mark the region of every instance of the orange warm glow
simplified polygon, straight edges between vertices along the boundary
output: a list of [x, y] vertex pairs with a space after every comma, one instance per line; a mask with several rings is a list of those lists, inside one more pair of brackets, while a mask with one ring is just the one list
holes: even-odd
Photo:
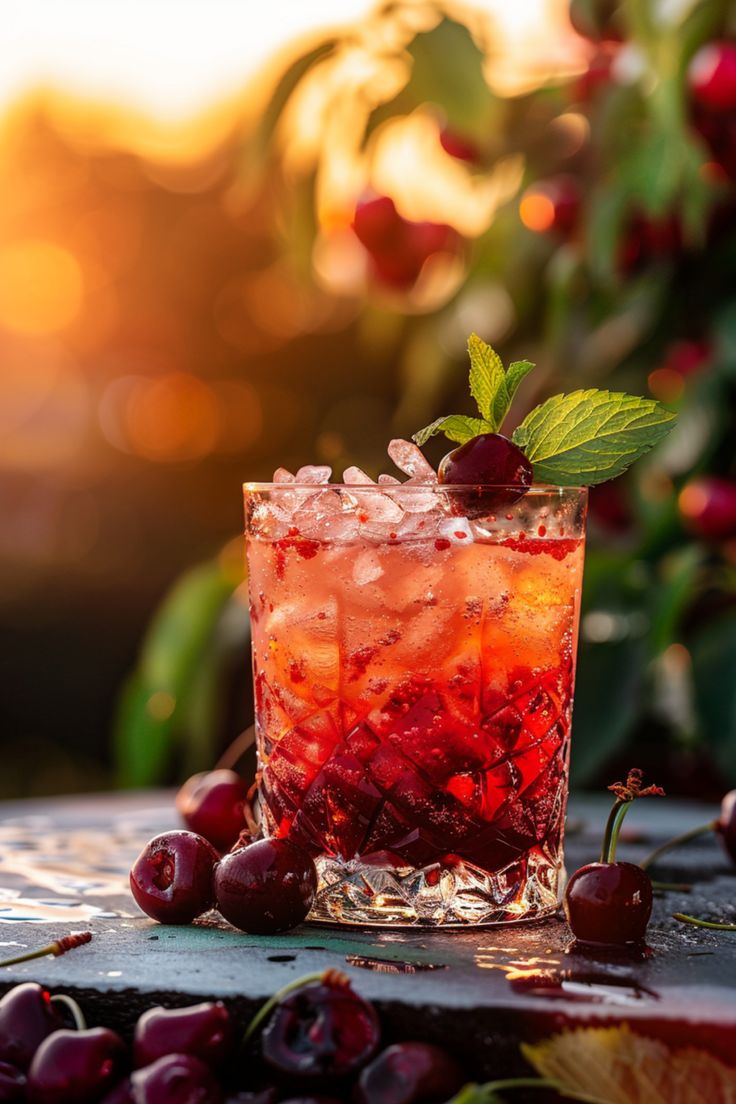
[[553, 227], [555, 219], [555, 208], [551, 199], [545, 195], [537, 193], [532, 193], [524, 196], [521, 200], [519, 206], [519, 212], [522, 223], [529, 229], [535, 232], [544, 233]]
[[19, 334], [46, 335], [65, 329], [79, 314], [83, 300], [83, 285], [80, 267], [73, 255], [53, 242], [37, 239], [25, 239], [5, 246], [0, 252], [0, 325]]

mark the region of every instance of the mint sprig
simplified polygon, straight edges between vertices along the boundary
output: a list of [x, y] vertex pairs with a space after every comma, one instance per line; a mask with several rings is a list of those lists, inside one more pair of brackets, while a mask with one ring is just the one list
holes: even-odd
[[450, 440], [462, 444], [481, 433], [499, 432], [519, 384], [535, 365], [528, 361], [516, 361], [505, 368], [498, 354], [474, 332], [468, 339], [470, 362], [469, 382], [471, 394], [477, 403], [480, 419], [462, 415], [452, 415], [439, 418], [415, 434], [412, 439], [420, 446], [436, 433], [443, 432]]
[[[564, 485], [595, 485], [617, 476], [657, 444], [672, 428], [676, 415], [656, 401], [619, 392], [590, 389], [552, 397], [533, 409], [514, 431], [511, 438], [533, 464], [535, 481]], [[499, 432], [519, 385], [534, 366], [530, 361], [515, 361], [505, 368], [497, 353], [474, 333], [467, 342], [470, 361], [470, 390], [481, 416], [452, 415], [439, 418], [414, 435], [414, 441], [421, 446], [434, 434], [442, 432], [452, 441], [463, 444], [480, 434]]]

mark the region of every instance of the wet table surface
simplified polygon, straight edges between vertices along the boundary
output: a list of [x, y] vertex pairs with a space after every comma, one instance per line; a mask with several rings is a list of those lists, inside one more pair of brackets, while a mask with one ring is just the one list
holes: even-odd
[[[0, 991], [29, 978], [77, 996], [91, 1019], [129, 1032], [138, 1013], [154, 1004], [182, 1005], [207, 998], [223, 998], [244, 1022], [261, 1001], [291, 979], [332, 966], [346, 970], [361, 993], [379, 1004], [388, 1035], [418, 1037], [454, 1045], [476, 1076], [517, 1067], [519, 1037], [533, 1038], [570, 1022], [592, 1024], [627, 1021], [687, 1043], [698, 1039], [725, 1052], [736, 1050], [736, 934], [683, 926], [671, 918], [674, 911], [694, 912], [710, 919], [736, 921], [736, 874], [712, 834], [702, 837], [663, 860], [656, 874], [667, 881], [693, 882], [693, 892], [670, 891], [656, 898], [647, 955], [610, 960], [573, 951], [562, 920], [468, 931], [402, 930], [334, 927], [310, 923], [282, 936], [258, 937], [240, 933], [213, 916], [184, 928], [159, 926], [139, 913], [127, 890], [127, 870], [147, 837], [176, 825], [172, 794], [160, 792], [0, 804], [0, 957], [39, 946], [71, 931], [91, 930], [93, 942], [58, 959], [47, 958], [0, 970]], [[715, 808], [652, 798], [633, 807], [626, 822], [618, 857], [638, 861], [660, 841], [714, 817]], [[596, 858], [609, 801], [580, 797], [571, 801], [566, 852], [569, 869]]]

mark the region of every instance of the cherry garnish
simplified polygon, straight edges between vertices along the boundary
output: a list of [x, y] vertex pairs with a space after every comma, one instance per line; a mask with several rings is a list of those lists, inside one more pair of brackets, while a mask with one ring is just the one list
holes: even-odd
[[355, 1073], [374, 1055], [378, 1047], [380, 1032], [378, 1018], [373, 1006], [356, 994], [345, 976], [328, 972], [321, 981], [304, 985], [292, 991], [277, 1003], [262, 1035], [262, 1055], [267, 1064], [283, 1074], [308, 1078], [338, 1078]]
[[217, 905], [223, 916], [233, 925], [249, 933], [268, 934], [289, 930], [304, 920], [312, 907], [317, 887], [317, 874], [313, 859], [293, 842], [282, 839], [264, 839], [232, 852], [223, 857], [215, 869], [214, 886]]
[[135, 1104], [222, 1104], [222, 1092], [209, 1067], [191, 1054], [168, 1054], [149, 1065], [132, 1073], [130, 1078]]
[[131, 891], [139, 907], [152, 918], [166, 924], [187, 924], [214, 905], [213, 869], [220, 856], [208, 841], [192, 832], [180, 830], [163, 833], [148, 842], [132, 867], [130, 874]]
[[609, 787], [617, 798], [608, 820], [600, 862], [588, 864], [575, 872], [569, 880], [565, 894], [565, 910], [571, 931], [579, 942], [610, 945], [621, 945], [643, 941], [652, 907], [652, 884], [645, 870], [634, 864], [615, 861], [616, 848], [623, 819], [633, 800], [647, 796], [664, 794], [660, 787], [652, 786], [642, 788], [642, 772], [635, 769], [630, 771], [625, 784], [617, 783]]
[[248, 788], [242, 778], [235, 771], [227, 769], [218, 769], [193, 775], [181, 788], [176, 796], [176, 808], [188, 829], [202, 836], [221, 852], [229, 850], [236, 842], [246, 823], [243, 810], [247, 796]]
[[440, 463], [438, 470], [438, 479], [441, 484], [464, 485], [467, 489], [463, 493], [461, 507], [457, 512], [471, 513], [477, 516], [517, 501], [533, 481], [533, 466], [521, 450], [509, 439], [498, 433], [485, 433], [477, 436], [447, 454]]
[[15, 987], [5, 994], [0, 1001], [0, 1061], [7, 1063], [23, 1071], [27, 1069], [37, 1049], [46, 1037], [64, 1026], [62, 1018], [50, 1000], [49, 993], [35, 982], [28, 982]]
[[361, 1072], [355, 1096], [358, 1104], [437, 1104], [450, 1098], [462, 1087], [466, 1080], [462, 1070], [451, 1056], [435, 1045], [419, 1042], [404, 1042], [389, 1047], [383, 1051]]
[[26, 1099], [26, 1077], [22, 1071], [9, 1063], [0, 1060], [0, 1101], [7, 1102], [22, 1101]]
[[222, 1002], [206, 1002], [200, 1004], [178, 1009], [153, 1008], [143, 1013], [136, 1025], [133, 1044], [134, 1062], [137, 1067], [146, 1066], [160, 1058], [173, 1053], [192, 1055], [214, 1068], [226, 1063], [234, 1048], [234, 1029], [229, 1011]]
[[100, 1027], [80, 1030], [61, 1029], [46, 1038], [40, 1045], [31, 1063], [28, 1074], [28, 1098], [35, 1104], [94, 1104], [119, 1077], [126, 1058], [126, 1049], [121, 1038], [111, 1030]]

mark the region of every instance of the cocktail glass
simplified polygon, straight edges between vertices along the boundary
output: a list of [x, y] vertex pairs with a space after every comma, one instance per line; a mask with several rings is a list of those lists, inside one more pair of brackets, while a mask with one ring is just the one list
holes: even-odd
[[584, 551], [586, 489], [539, 486], [527, 490], [411, 483], [368, 485], [245, 484], [246, 530], [252, 629], [261, 818], [265, 835], [289, 838], [313, 854], [319, 874], [319, 893], [310, 919], [343, 923], [438, 926], [489, 924], [540, 918], [556, 910], [564, 881], [562, 844], [568, 784], [569, 741]]

